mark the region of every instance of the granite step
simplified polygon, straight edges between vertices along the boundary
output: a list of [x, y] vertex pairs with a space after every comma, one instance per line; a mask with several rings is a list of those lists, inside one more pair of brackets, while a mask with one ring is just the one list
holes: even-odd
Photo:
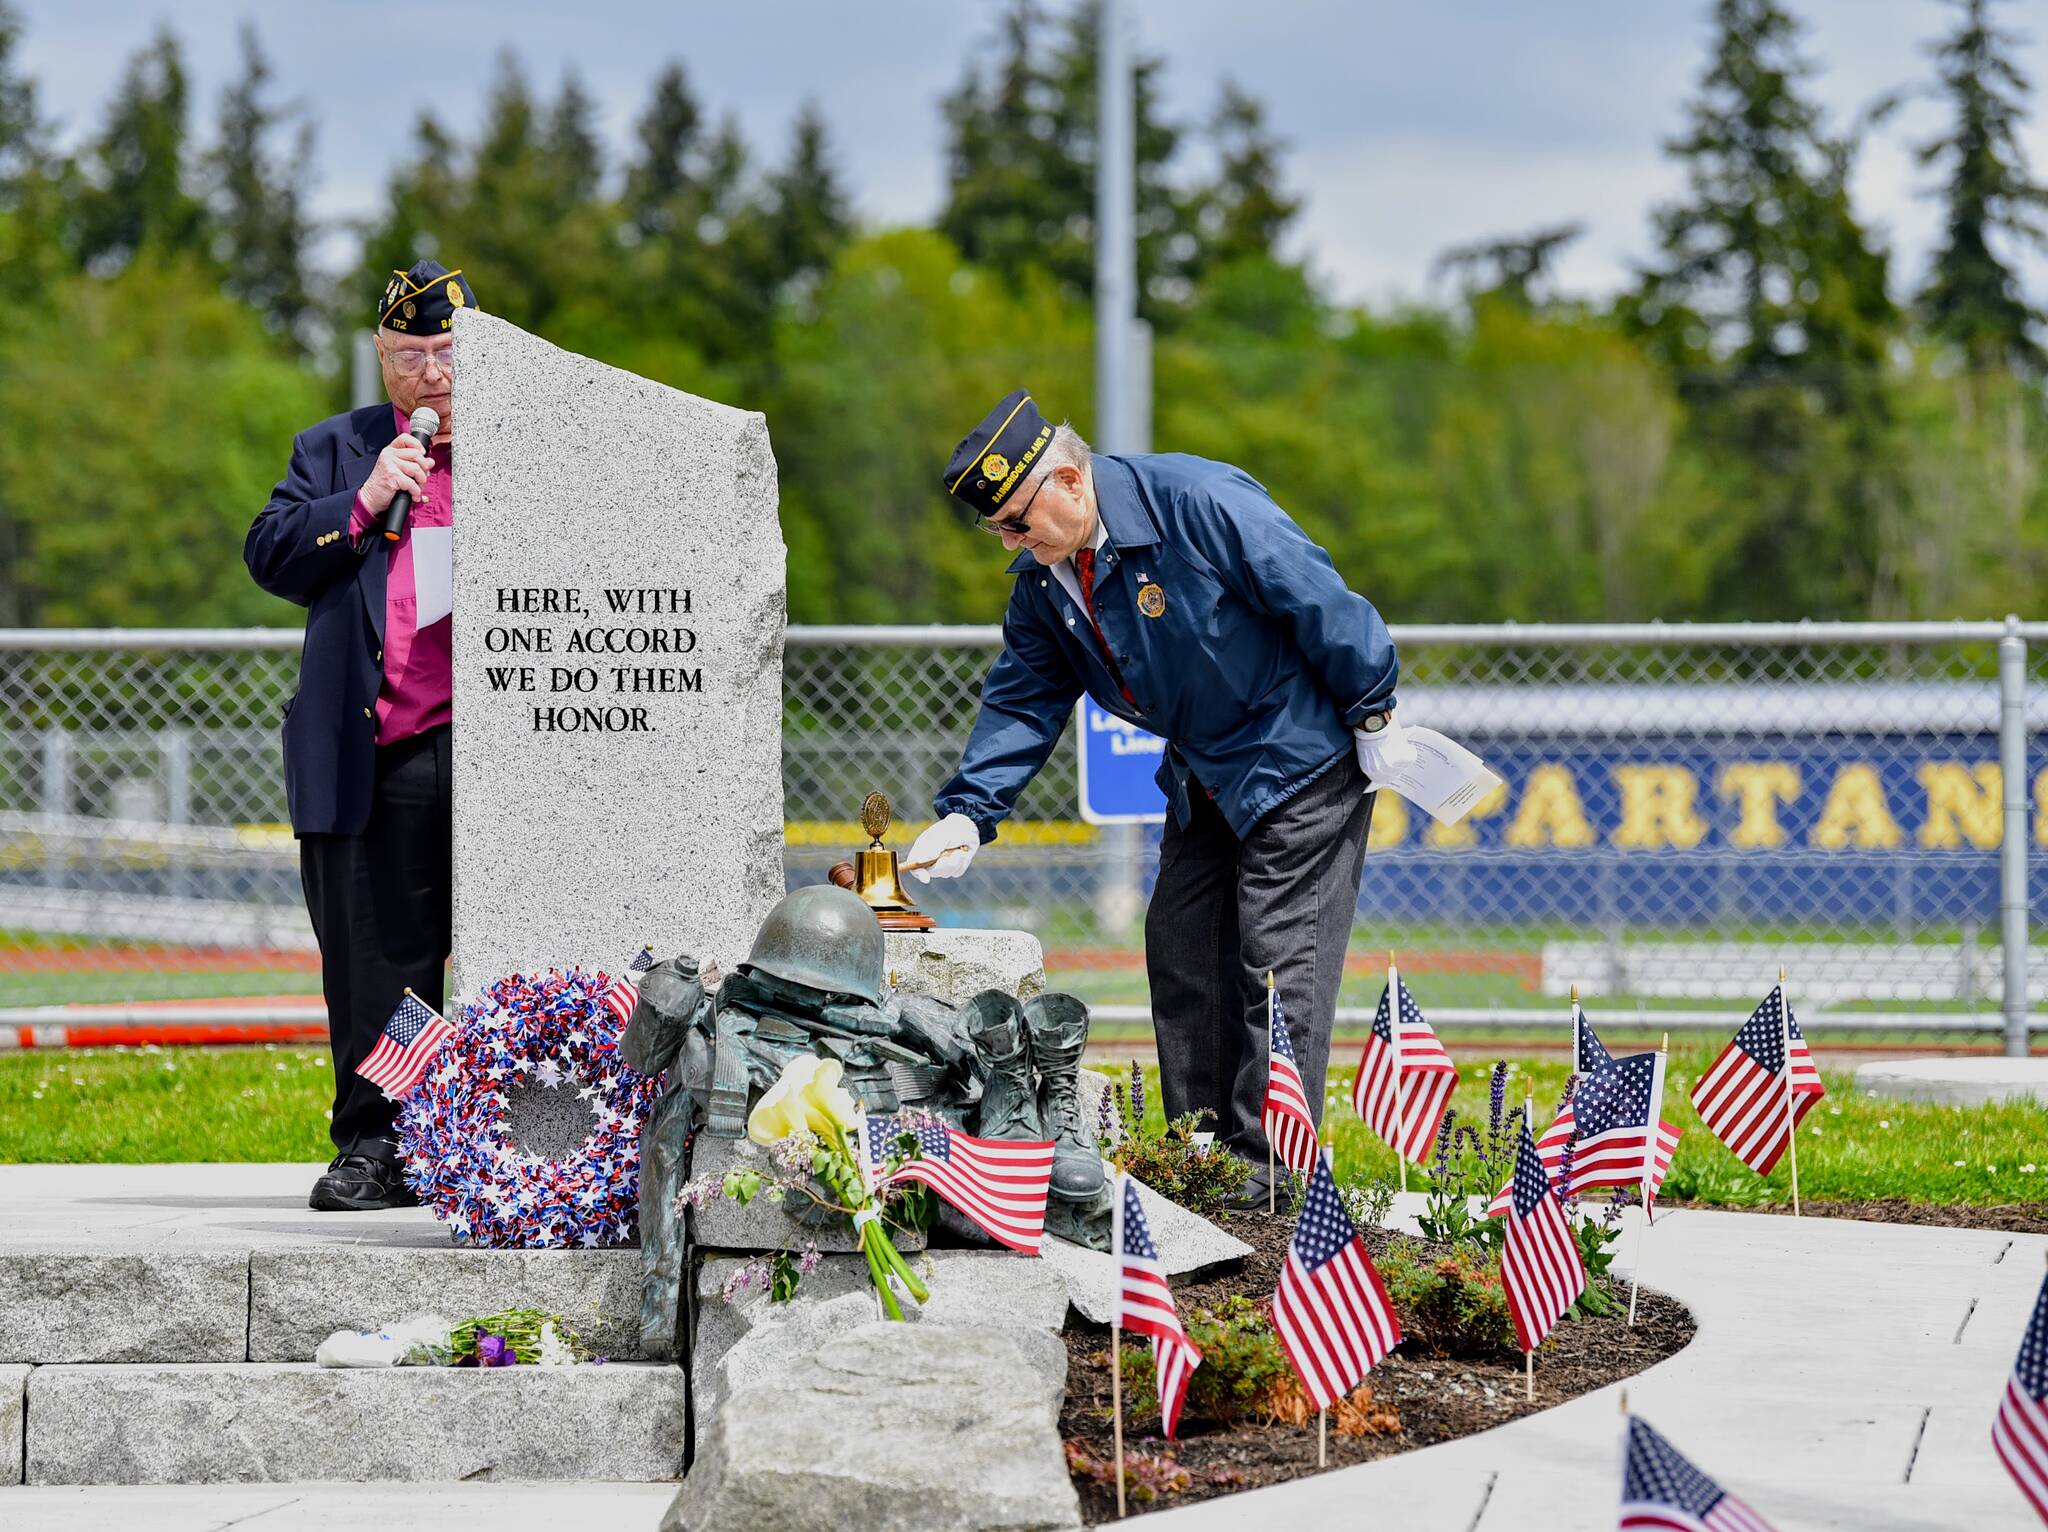
[[616, 1360], [638, 1359], [641, 1258], [638, 1249], [502, 1251], [378, 1245], [266, 1246], [251, 1248], [48, 1248], [0, 1250], [0, 1364], [310, 1362], [321, 1340], [338, 1328], [368, 1328], [431, 1312], [454, 1321], [515, 1306], [562, 1314], [590, 1352]]
[[340, 1370], [303, 1363], [49, 1365], [27, 1371], [24, 1481], [30, 1485], [163, 1484], [317, 1481], [672, 1480], [683, 1473], [687, 1409], [685, 1375], [673, 1366], [639, 1363], [553, 1368]]

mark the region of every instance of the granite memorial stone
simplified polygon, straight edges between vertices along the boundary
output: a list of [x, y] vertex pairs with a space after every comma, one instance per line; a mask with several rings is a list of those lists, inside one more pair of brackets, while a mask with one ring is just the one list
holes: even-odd
[[777, 513], [777, 477], [764, 417], [691, 396], [556, 348], [502, 320], [466, 309], [455, 316], [458, 439], [454, 565], [454, 961], [458, 992], [516, 970], [558, 964], [617, 970], [639, 942], [733, 964], [783, 888], [781, 737], [785, 556]]

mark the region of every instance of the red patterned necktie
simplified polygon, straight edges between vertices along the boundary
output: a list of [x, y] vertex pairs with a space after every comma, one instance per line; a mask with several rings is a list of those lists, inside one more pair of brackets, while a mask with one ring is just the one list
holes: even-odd
[[1095, 549], [1083, 548], [1074, 553], [1073, 558], [1084, 607], [1096, 636], [1107, 667], [1115, 679], [1126, 701], [1135, 709], [1140, 709], [1123, 677], [1097, 620], [1094, 595], [1095, 583]]

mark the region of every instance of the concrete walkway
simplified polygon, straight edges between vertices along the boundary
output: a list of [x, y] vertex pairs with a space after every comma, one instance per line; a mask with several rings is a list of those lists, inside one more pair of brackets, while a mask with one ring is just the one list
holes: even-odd
[[226, 1164], [0, 1165], [0, 1250], [83, 1247], [116, 1254], [159, 1248], [195, 1250], [331, 1244], [453, 1248], [447, 1228], [424, 1207], [373, 1213], [313, 1212], [306, 1199], [325, 1164], [250, 1163]]
[[[1687, 1302], [1701, 1323], [1692, 1346], [1628, 1384], [1632, 1406], [1783, 1531], [2032, 1527], [2028, 1512], [1990, 1451], [1987, 1429], [2043, 1273], [2045, 1237], [1676, 1209], [1661, 1216], [1644, 1243], [1644, 1282]], [[1275, 1525], [1381, 1527], [1404, 1532], [1606, 1532], [1618, 1497], [1616, 1388], [1474, 1437], [1146, 1519], [1162, 1531]], [[0, 1167], [0, 1247], [94, 1246], [108, 1251], [322, 1244], [447, 1247], [446, 1233], [427, 1213], [312, 1215], [302, 1201], [319, 1166], [250, 1166]], [[227, 1524], [379, 1532], [420, 1526], [443, 1532], [549, 1532], [566, 1525], [599, 1524], [625, 1532], [657, 1526], [673, 1485], [591, 1484], [308, 1484], [0, 1489], [0, 1523], [13, 1532], [106, 1525], [179, 1531]], [[1633, 1223], [1621, 1241], [1624, 1259], [1636, 1249]]]
[[0, 1488], [0, 1525], [12, 1532], [82, 1532], [86, 1529], [123, 1528], [138, 1532], [219, 1532], [228, 1527], [263, 1532], [569, 1532], [601, 1527], [607, 1532], [654, 1532], [677, 1490], [673, 1483], [641, 1484], [511, 1482], [486, 1484], [269, 1484], [180, 1486]]
[[[1676, 1209], [1660, 1216], [1644, 1242], [1643, 1281], [1690, 1305], [1700, 1328], [1690, 1347], [1627, 1383], [1630, 1407], [1782, 1532], [1950, 1532], [1959, 1527], [2028, 1529], [2036, 1523], [1991, 1450], [1988, 1429], [2043, 1277], [2048, 1237]], [[1604, 1532], [1613, 1526], [1618, 1498], [1619, 1387], [1611, 1387], [1495, 1430], [1381, 1461], [1159, 1514], [1159, 1532], [1279, 1526], [1382, 1527], [1410, 1532]], [[1625, 1257], [1635, 1250], [1634, 1221], [1622, 1236]]]

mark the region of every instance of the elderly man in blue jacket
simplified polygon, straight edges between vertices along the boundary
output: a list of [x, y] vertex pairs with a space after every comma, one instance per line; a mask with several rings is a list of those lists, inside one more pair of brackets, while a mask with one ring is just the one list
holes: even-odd
[[1398, 666], [1390, 635], [1372, 604], [1347, 588], [1331, 561], [1251, 476], [1229, 465], [1181, 454], [1097, 455], [1068, 427], [1051, 425], [1023, 390], [1010, 394], [954, 449], [944, 489], [1016, 555], [1003, 635], [959, 769], [934, 800], [938, 821], [918, 838], [908, 860], [933, 862], [924, 876], [960, 876], [1049, 756], [1080, 696], [1167, 740], [1159, 781], [1169, 801], [1158, 872], [1146, 919], [1146, 954], [1165, 1113], [1208, 1112], [1223, 1144], [1255, 1167], [1243, 1201], [1264, 1202], [1268, 1144], [1259, 1122], [1269, 1058], [1263, 981], [1270, 970], [1283, 998], [1309, 1106], [1320, 1116], [1337, 995], [1360, 885], [1376, 777], [1415, 758], [1393, 717]]

